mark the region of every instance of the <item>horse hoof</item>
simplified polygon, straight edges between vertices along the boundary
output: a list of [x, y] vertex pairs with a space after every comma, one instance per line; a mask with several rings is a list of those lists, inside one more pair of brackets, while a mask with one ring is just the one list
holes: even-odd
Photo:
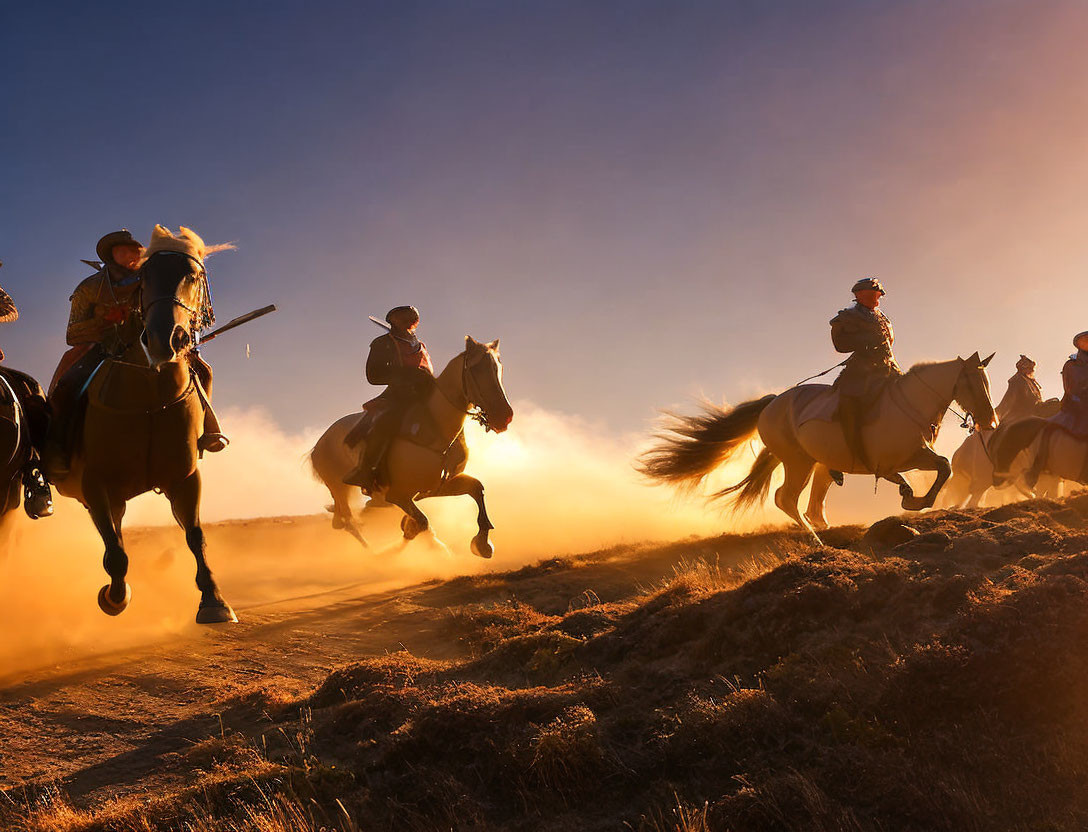
[[238, 623], [238, 618], [230, 605], [223, 601], [219, 601], [208, 604], [200, 604], [196, 618], [196, 623], [201, 624]]
[[490, 559], [494, 553], [494, 546], [484, 537], [477, 536], [473, 538], [470, 544], [470, 549], [473, 554], [481, 558]]
[[334, 514], [331, 520], [333, 530], [340, 530], [345, 528], [345, 524], [342, 518], [338, 514]]
[[98, 594], [98, 604], [101, 610], [106, 614], [112, 616], [117, 616], [126, 609], [131, 600], [132, 594], [131, 587], [126, 581], [124, 599], [119, 603], [115, 602], [110, 595], [110, 585], [108, 584], [102, 587]]
[[418, 536], [421, 530], [418, 523], [412, 518], [406, 515], [401, 520], [401, 529], [405, 540], [409, 541]]
[[924, 499], [919, 497], [905, 497], [902, 502], [902, 508], [907, 511], [920, 511], [928, 507]]

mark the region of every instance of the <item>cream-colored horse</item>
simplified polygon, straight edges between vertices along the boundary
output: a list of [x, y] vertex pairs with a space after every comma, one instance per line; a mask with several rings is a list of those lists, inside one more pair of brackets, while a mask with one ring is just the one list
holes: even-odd
[[1074, 436], [1062, 429], [1050, 426], [1048, 420], [1040, 417], [1033, 417], [1010, 425], [1004, 430], [999, 430], [990, 446], [994, 467], [993, 483], [999, 487], [1007, 483], [1016, 473], [1016, 466], [1026, 449], [1031, 460], [1040, 452], [1046, 452], [1046, 462], [1041, 472], [1040, 483], [1045, 475], [1082, 484], [1088, 483], [1088, 439]]
[[[421, 444], [400, 437], [391, 443], [387, 456], [389, 486], [374, 496], [402, 509], [405, 514], [401, 524], [405, 542], [424, 532], [430, 532], [428, 519], [416, 504], [416, 498], [469, 495], [478, 505], [478, 533], [471, 541], [472, 553], [489, 559], [495, 550], [488, 538], [492, 525], [486, 511], [483, 485], [478, 479], [459, 472], [442, 479], [446, 453], [462, 430], [467, 417], [473, 414], [489, 429], [504, 432], [514, 417], [502, 383], [502, 366], [497, 341], [482, 343], [466, 336], [466, 350], [451, 360], [437, 378], [435, 386], [426, 403], [426, 410], [436, 429], [433, 441]], [[327, 429], [317, 442], [310, 455], [314, 473], [327, 486], [333, 499], [332, 514], [333, 528], [344, 528], [366, 546], [366, 542], [355, 523], [350, 499], [359, 492], [358, 487], [345, 484], [342, 478], [357, 465], [365, 444], [349, 449], [344, 439], [363, 415], [356, 413], [341, 418]]]
[[[641, 471], [654, 480], [693, 489], [713, 470], [733, 457], [757, 431], [764, 444], [746, 479], [714, 496], [733, 498], [733, 508], [755, 505], [767, 497], [774, 471], [783, 464], [786, 479], [775, 495], [775, 504], [795, 522], [818, 538], [814, 528], [827, 528], [824, 501], [832, 481], [830, 469], [853, 474], [874, 473], [861, 467], [848, 447], [841, 426], [834, 422], [800, 418], [817, 396], [830, 395], [827, 385], [805, 385], [726, 409], [708, 405], [702, 415], [677, 417], [640, 461]], [[995, 416], [985, 367], [992, 357], [982, 360], [977, 353], [968, 358], [918, 365], [888, 385], [875, 406], [875, 417], [863, 427], [862, 438], [877, 475], [899, 485], [904, 510], [919, 510], [931, 507], [950, 473], [949, 462], [930, 447], [940, 421], [953, 401], [958, 402], [980, 426], [993, 427]], [[911, 470], [936, 471], [936, 481], [925, 495], [918, 498], [900, 472]], [[801, 494], [816, 470], [807, 511], [802, 516], [798, 505]]]

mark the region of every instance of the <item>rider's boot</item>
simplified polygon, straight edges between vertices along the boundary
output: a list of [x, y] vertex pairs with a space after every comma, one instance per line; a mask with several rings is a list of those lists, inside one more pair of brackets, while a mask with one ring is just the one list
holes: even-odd
[[54, 513], [51, 487], [43, 472], [41, 463], [36, 454], [24, 468], [22, 476], [22, 480], [24, 491], [24, 510], [33, 519], [50, 516]]
[[1045, 427], [1040, 436], [1038, 449], [1030, 467], [1024, 473], [1024, 480], [1029, 489], [1034, 492], [1040, 476], [1045, 468], [1048, 460], [1049, 440], [1049, 432]]
[[365, 446], [359, 465], [343, 478], [344, 484], [357, 485], [365, 491], [372, 492], [378, 488], [380, 467], [386, 451], [400, 426], [401, 414], [398, 410], [391, 409], [380, 416], [375, 422], [366, 438]]
[[204, 418], [202, 435], [198, 438], [197, 446], [201, 456], [205, 452], [216, 453], [225, 449], [230, 443], [229, 438], [222, 432], [220, 423], [211, 403], [211, 394], [213, 377], [211, 367], [199, 354], [198, 350], [192, 350], [189, 356], [191, 369], [196, 374], [197, 389], [204, 411]]
[[202, 453], [206, 451], [212, 453], [220, 452], [226, 448], [230, 442], [229, 438], [221, 432], [221, 426], [209, 401], [205, 406], [204, 413], [203, 431], [197, 442], [198, 450]]
[[847, 445], [855, 459], [861, 466], [865, 472], [875, 473], [867, 455], [862, 434], [865, 406], [861, 399], [850, 396], [841, 396], [839, 411], [839, 420], [843, 430]]

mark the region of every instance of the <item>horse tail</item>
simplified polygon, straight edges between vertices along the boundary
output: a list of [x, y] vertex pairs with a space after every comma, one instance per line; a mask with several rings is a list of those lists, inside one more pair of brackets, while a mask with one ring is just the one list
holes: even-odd
[[765, 446], [758, 455], [747, 476], [737, 484], [721, 490], [712, 495], [712, 499], [724, 499], [731, 498], [732, 508], [741, 510], [749, 509], [763, 503], [768, 498], [773, 474], [782, 462]]
[[1031, 417], [1000, 426], [995, 432], [989, 444], [990, 454], [994, 469], [994, 485], [999, 486], [1005, 484], [1012, 464], [1016, 457], [1020, 453], [1032, 443], [1047, 424], [1048, 420], [1038, 417]]
[[756, 431], [760, 415], [777, 396], [772, 394], [727, 409], [708, 403], [702, 404], [702, 412], [691, 416], [669, 415], [670, 420], [656, 436], [657, 443], [639, 457], [636, 467], [646, 477], [687, 490], [694, 489], [711, 471], [731, 458]]

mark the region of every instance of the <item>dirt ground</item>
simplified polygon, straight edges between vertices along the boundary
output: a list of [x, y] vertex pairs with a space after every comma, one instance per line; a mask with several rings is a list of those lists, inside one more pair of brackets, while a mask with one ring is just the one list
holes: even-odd
[[[28, 656], [11, 637], [0, 648], [0, 656], [8, 659], [0, 678], [0, 789], [15, 800], [28, 787], [57, 786], [78, 806], [92, 807], [109, 799], [182, 785], [185, 769], [174, 764], [197, 744], [230, 731], [258, 739], [270, 723], [244, 704], [250, 693], [287, 700], [301, 695], [322, 682], [335, 669], [364, 658], [406, 649], [418, 657], [439, 659], [463, 657], [469, 651], [450, 624], [452, 612], [468, 604], [492, 604], [518, 598], [563, 611], [588, 596], [599, 602], [626, 596], [671, 575], [686, 558], [715, 558], [714, 540], [691, 540], [662, 547], [626, 546], [576, 557], [553, 574], [545, 562], [536, 579], [517, 582], [441, 578], [512, 565], [509, 559], [490, 562], [409, 550], [400, 555], [363, 553], [346, 537], [329, 533], [325, 517], [243, 521], [209, 526], [209, 540], [223, 591], [239, 612], [240, 624], [203, 627], [179, 620], [194, 613], [197, 597], [187, 573], [191, 562], [173, 529], [146, 529], [128, 533], [134, 563], [132, 607], [117, 619], [107, 619], [94, 605], [93, 588], [102, 581], [91, 556], [86, 577], [73, 581], [72, 593], [53, 600], [53, 614], [47, 626], [56, 643], [39, 645]], [[730, 546], [729, 558], [738, 562], [763, 550], [757, 538], [748, 546]], [[65, 614], [82, 627], [89, 619], [93, 633], [66, 640]], [[157, 571], [136, 569], [140, 554], [159, 563]], [[283, 554], [284, 563], [266, 563], [269, 551]], [[166, 616], [167, 624], [153, 617], [148, 608]], [[283, 580], [294, 569], [299, 580]], [[435, 576], [414, 584], [413, 576]]]

